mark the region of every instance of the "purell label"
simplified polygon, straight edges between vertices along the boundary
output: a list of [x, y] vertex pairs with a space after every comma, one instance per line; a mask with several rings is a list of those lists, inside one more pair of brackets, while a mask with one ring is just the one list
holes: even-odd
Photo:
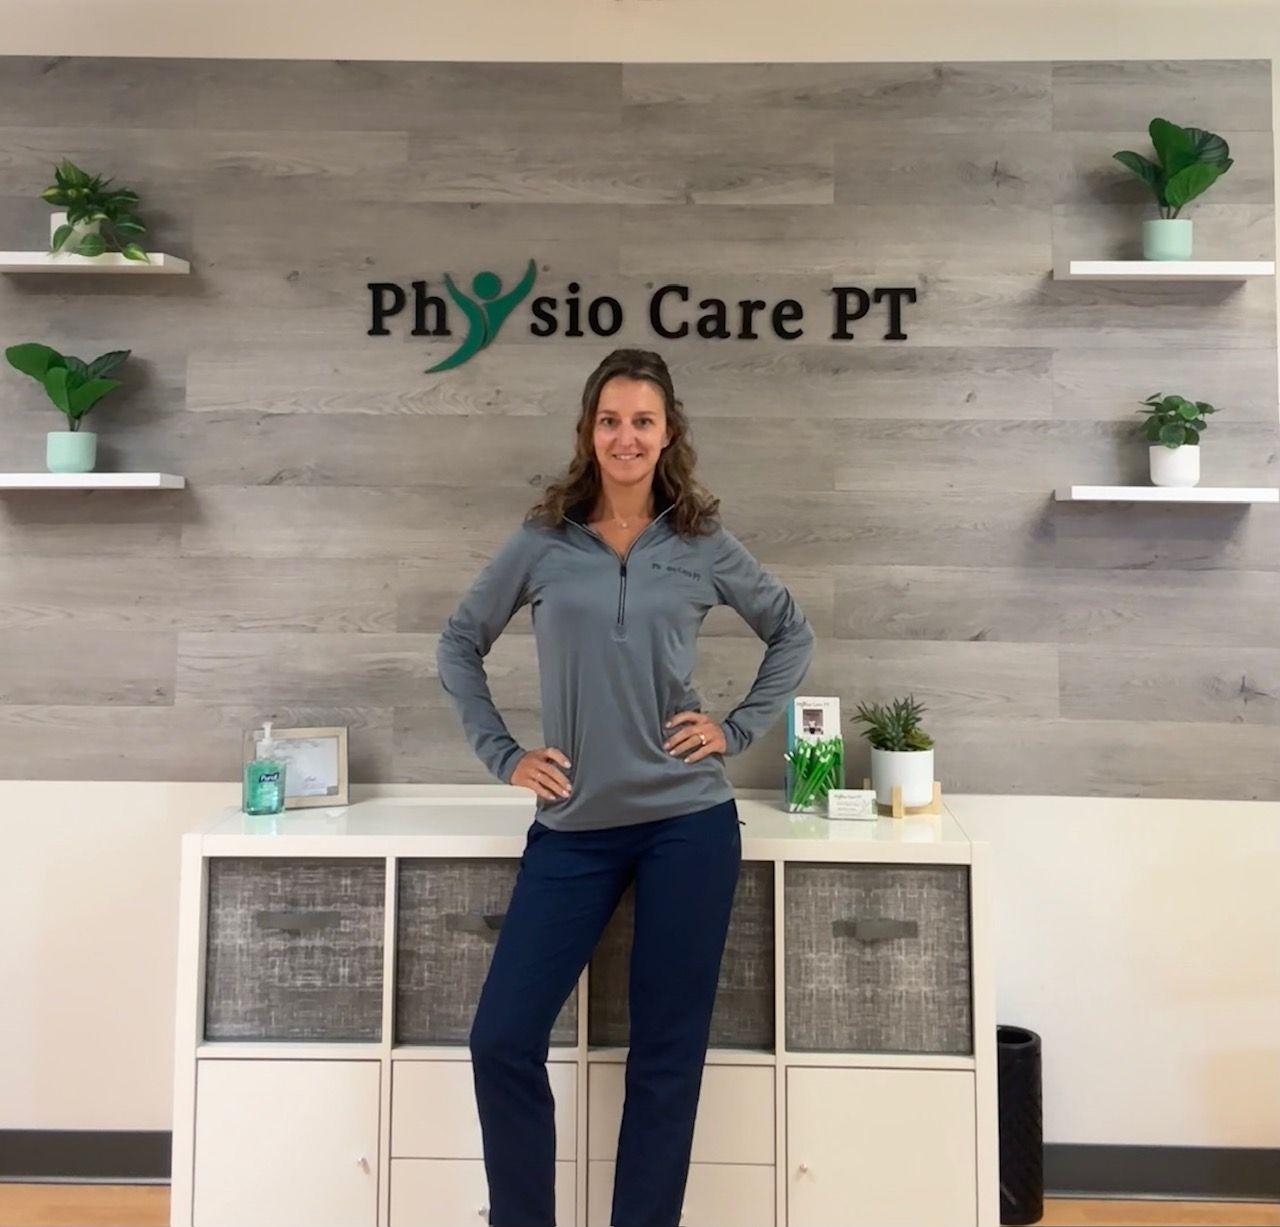
[[259, 777], [259, 783], [278, 782], [280, 777], [279, 770], [262, 773]]

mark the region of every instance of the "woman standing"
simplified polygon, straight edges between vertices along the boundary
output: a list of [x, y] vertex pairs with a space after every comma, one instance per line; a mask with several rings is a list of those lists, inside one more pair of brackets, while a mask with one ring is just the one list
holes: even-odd
[[[545, 1067], [551, 1029], [627, 885], [635, 883], [635, 924], [630, 970], [630, 1026], [625, 1098], [613, 1188], [612, 1227], [676, 1227], [683, 1199], [716, 987], [741, 856], [740, 819], [723, 761], [769, 729], [806, 674], [812, 654], [813, 629], [790, 593], [714, 516], [720, 504], [697, 483], [687, 420], [662, 357], [650, 351], [620, 348], [607, 356], [586, 381], [572, 462], [476, 577], [440, 636], [438, 673], [474, 751], [499, 780], [533, 790], [537, 799], [516, 882], [473, 1021], [469, 1040], [494, 1227], [554, 1227], [554, 1104]], [[768, 646], [749, 694], [719, 722], [707, 715], [692, 682], [698, 631], [710, 607], [732, 605]], [[517, 610], [530, 604], [538, 654], [544, 747], [526, 751], [513, 739], [492, 700], [482, 659]]]

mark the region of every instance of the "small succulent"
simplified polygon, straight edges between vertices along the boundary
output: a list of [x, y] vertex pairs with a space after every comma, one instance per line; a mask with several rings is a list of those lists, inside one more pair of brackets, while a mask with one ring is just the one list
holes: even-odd
[[1137, 411], [1150, 415], [1143, 425], [1145, 435], [1150, 444], [1160, 443], [1172, 449], [1185, 444], [1198, 445], [1200, 433], [1207, 427], [1204, 415], [1216, 412], [1215, 407], [1205, 402], [1192, 402], [1178, 395], [1153, 394], [1141, 403], [1146, 407]]
[[83, 235], [74, 249], [75, 254], [92, 257], [103, 254], [110, 244], [128, 259], [150, 263], [149, 255], [130, 236], [141, 236], [147, 229], [131, 209], [139, 200], [138, 194], [130, 189], [107, 190], [108, 185], [115, 180], [90, 175], [65, 158], [60, 166], [55, 167], [55, 183], [41, 193], [46, 202], [67, 208], [67, 221], [53, 233], [51, 251], [73, 250], [65, 246], [78, 222], [100, 221], [99, 233]]
[[55, 406], [67, 416], [70, 431], [78, 431], [81, 420], [103, 396], [121, 385], [122, 381], [106, 377], [126, 360], [131, 350], [105, 352], [88, 364], [75, 356], [65, 356], [48, 346], [37, 343], [24, 343], [6, 348], [5, 355], [12, 366], [39, 382]]
[[864, 722], [869, 726], [862, 734], [876, 749], [900, 751], [927, 750], [934, 746], [932, 738], [919, 727], [919, 717], [927, 709], [916, 702], [912, 695], [904, 699], [894, 699], [890, 705], [860, 703], [857, 712], [851, 719]]
[[1153, 193], [1163, 219], [1176, 218], [1182, 207], [1208, 189], [1232, 164], [1227, 143], [1216, 134], [1195, 128], [1184, 128], [1163, 118], [1151, 120], [1148, 130], [1159, 162], [1154, 163], [1134, 151], [1117, 151], [1113, 156], [1142, 180]]

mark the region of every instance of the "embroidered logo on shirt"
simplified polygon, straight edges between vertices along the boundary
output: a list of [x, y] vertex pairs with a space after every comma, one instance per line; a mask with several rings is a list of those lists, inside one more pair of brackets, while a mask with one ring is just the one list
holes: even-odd
[[695, 571], [673, 564], [664, 564], [654, 561], [652, 565], [653, 570], [658, 571], [664, 570], [670, 572], [677, 572], [695, 580], [700, 580], [702, 576], [701, 572]]

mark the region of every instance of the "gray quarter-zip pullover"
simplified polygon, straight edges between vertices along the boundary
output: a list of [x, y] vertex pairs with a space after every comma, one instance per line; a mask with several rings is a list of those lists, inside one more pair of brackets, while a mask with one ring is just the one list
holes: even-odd
[[536, 800], [536, 817], [551, 829], [580, 830], [625, 826], [709, 808], [734, 796], [719, 752], [690, 763], [662, 747], [672, 732], [664, 723], [678, 711], [704, 709], [692, 682], [699, 628], [710, 608], [718, 603], [733, 606], [767, 646], [748, 695], [722, 721], [729, 755], [740, 752], [771, 726], [806, 676], [815, 633], [789, 591], [721, 524], [707, 536], [683, 537], [673, 528], [672, 505], [655, 492], [660, 510], [623, 557], [585, 522], [585, 509], [573, 509], [567, 522], [554, 530], [526, 519], [479, 572], [440, 635], [436, 659], [442, 686], [454, 701], [468, 742], [487, 768], [506, 784], [526, 749], [515, 741], [493, 702], [482, 660], [517, 610], [530, 604], [538, 656], [544, 745], [561, 750], [570, 759], [571, 796]]

